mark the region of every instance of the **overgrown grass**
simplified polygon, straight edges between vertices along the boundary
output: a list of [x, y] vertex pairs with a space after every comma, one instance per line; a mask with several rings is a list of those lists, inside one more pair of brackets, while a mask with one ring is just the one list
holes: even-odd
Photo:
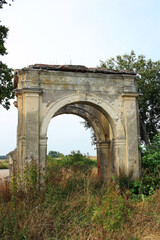
[[[150, 196], [144, 195], [133, 201], [131, 193], [128, 188], [123, 188], [123, 192], [119, 186], [112, 182], [106, 185], [101, 183], [99, 179], [92, 170], [95, 166], [95, 161], [87, 160], [79, 153], [72, 153], [71, 156], [63, 158], [62, 161], [48, 158], [48, 167], [45, 188], [39, 188], [39, 183], [37, 180], [36, 165], [33, 161], [27, 168], [26, 166], [25, 187], [21, 188], [17, 180], [13, 178], [12, 183], [4, 182], [0, 184], [0, 240], [12, 239], [21, 240], [25, 239], [46, 240], [99, 240], [137, 240], [144, 236], [151, 234], [156, 234], [160, 236], [159, 230], [160, 228], [160, 190], [155, 190], [154, 194]], [[81, 163], [85, 160], [85, 164]]]

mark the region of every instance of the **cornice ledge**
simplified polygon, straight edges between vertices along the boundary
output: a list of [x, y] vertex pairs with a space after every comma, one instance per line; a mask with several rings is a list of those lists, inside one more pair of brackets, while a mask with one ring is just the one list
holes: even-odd
[[120, 95], [124, 98], [133, 98], [134, 97], [135, 98], [139, 96], [139, 93], [137, 92], [125, 92]]
[[23, 88], [21, 89], [16, 89], [14, 90], [16, 95], [18, 94], [27, 93], [37, 93], [41, 94], [43, 91], [43, 89], [41, 88]]

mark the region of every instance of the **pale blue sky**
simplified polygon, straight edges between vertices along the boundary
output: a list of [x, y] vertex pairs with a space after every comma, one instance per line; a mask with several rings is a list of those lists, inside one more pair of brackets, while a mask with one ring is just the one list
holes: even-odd
[[[98, 65], [100, 60], [104, 60], [110, 57], [113, 57], [119, 54], [129, 53], [133, 49], [138, 54], [142, 54], [153, 60], [160, 60], [160, 0], [114, 0], [110, 1], [106, 0], [45, 0], [15, 0], [11, 7], [7, 6], [0, 10], [0, 16], [2, 23], [10, 28], [6, 46], [8, 51], [8, 55], [0, 58], [12, 68], [21, 68], [34, 63], [61, 64], [79, 64], [94, 67]], [[83, 127], [79, 122], [79, 118], [68, 116], [68, 120], [61, 116], [59, 120], [55, 118], [55, 122], [50, 124], [48, 133], [49, 135], [48, 149], [58, 150], [66, 154], [73, 150], [80, 150], [84, 153], [88, 152], [92, 155], [96, 153], [90, 145], [89, 133], [83, 131]], [[5, 154], [14, 149], [16, 145], [17, 110], [13, 107], [8, 112], [0, 106], [0, 131], [1, 135], [0, 142], [0, 154]], [[56, 131], [58, 128], [62, 131], [61, 140]], [[65, 133], [66, 125], [70, 132], [69, 140], [67, 140], [68, 133]], [[70, 149], [73, 145], [75, 149]], [[79, 136], [79, 142], [76, 137]], [[78, 141], [77, 145], [75, 146], [76, 141]]]

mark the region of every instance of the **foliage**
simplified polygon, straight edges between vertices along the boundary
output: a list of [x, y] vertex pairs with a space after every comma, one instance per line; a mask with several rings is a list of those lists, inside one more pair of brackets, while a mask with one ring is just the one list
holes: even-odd
[[25, 182], [25, 186], [27, 190], [31, 192], [36, 193], [37, 189], [37, 186], [39, 190], [39, 176], [38, 171], [39, 167], [37, 163], [33, 160], [30, 160], [32, 161], [28, 164], [26, 164], [23, 177], [22, 181]]
[[119, 55], [114, 58], [111, 58], [104, 62], [102, 60], [100, 66], [109, 69], [121, 71], [132, 71], [136, 72], [137, 76], [137, 81], [139, 96], [139, 100], [140, 126], [141, 138], [147, 146], [160, 129], [160, 97], [159, 99], [160, 93], [160, 61], [153, 62], [151, 59], [146, 60], [145, 56], [141, 55], [137, 56], [132, 50], [130, 54], [125, 54], [121, 56]]
[[81, 151], [72, 151], [70, 155], [63, 156], [61, 159], [62, 160], [58, 160], [49, 158], [48, 161], [49, 163], [49, 161], [53, 163], [53, 165], [55, 165], [59, 168], [65, 167], [65, 168], [74, 170], [75, 171], [84, 170], [82, 171], [86, 172], [92, 167], [96, 167], [97, 165], [98, 164], [94, 161], [90, 159], [87, 159], [84, 155], [79, 152]]
[[[20, 186], [17, 180], [13, 179], [12, 184], [5, 182], [0, 184], [0, 237], [2, 240], [9, 239], [15, 239], [19, 240], [26, 239], [37, 239], [80, 240], [88, 239], [125, 240], [139, 240], [147, 234], [154, 234], [158, 233], [160, 226], [159, 217], [160, 219], [159, 204], [160, 191], [158, 191], [150, 198], [133, 202], [124, 192], [122, 195], [118, 188], [112, 182], [107, 185], [101, 183], [95, 176], [84, 174], [83, 170], [74, 173], [68, 178], [64, 179], [64, 181], [60, 181], [62, 177], [62, 169], [67, 170], [63, 165], [57, 168], [57, 164], [58, 160], [52, 159], [49, 155], [49, 163], [47, 171], [51, 173], [47, 175], [45, 190], [43, 187], [37, 191], [38, 187], [35, 185], [35, 195], [34, 190], [31, 186], [39, 183], [35, 181], [35, 174], [36, 165], [32, 161], [26, 168], [26, 173], [29, 177], [26, 181], [31, 184], [25, 184], [25, 188]], [[72, 161], [80, 162], [80, 159], [84, 160], [79, 153], [71, 153]]]
[[9, 164], [7, 160], [6, 160], [2, 162], [0, 162], [0, 169], [8, 169], [9, 168]]
[[160, 188], [160, 132], [158, 135], [154, 136], [153, 140], [151, 144], [150, 148], [147, 146], [143, 154], [142, 161], [142, 167], [143, 173], [142, 184], [141, 188], [143, 188], [144, 193], [149, 194], [155, 191], [156, 188]]
[[102, 198], [100, 206], [96, 206], [96, 207], [94, 210], [93, 218], [92, 219], [102, 225], [103, 229], [111, 231], [111, 232], [116, 230], [117, 229], [122, 227], [122, 224], [129, 220], [128, 218], [129, 216], [128, 209], [123, 198], [116, 189], [114, 185], [112, 184], [108, 186], [105, 193]]
[[6, 155], [0, 155], [0, 159], [7, 159]]
[[61, 152], [53, 151], [49, 151], [48, 155], [52, 156], [52, 158], [58, 158], [64, 154], [59, 153]]
[[0, 8], [3, 8], [4, 3], [5, 4], [9, 4], [9, 6], [11, 6], [11, 2], [13, 2], [13, 0], [7, 0], [9, 1], [4, 0], [0, 0]]
[[160, 171], [160, 133], [155, 136], [154, 137], [152, 142], [150, 148], [147, 146], [143, 154], [142, 161], [143, 168], [146, 170], [146, 173], [151, 173], [151, 172], [156, 175], [159, 175]]
[[91, 135], [91, 145], [96, 145], [96, 136], [93, 129], [90, 124], [86, 121], [84, 121], [80, 123], [83, 124], [85, 129], [88, 130], [86, 129], [90, 129]]
[[[8, 66], [1, 61], [0, 62], [0, 103], [4, 108], [9, 109], [10, 106], [9, 99], [12, 99], [14, 95], [13, 93], [13, 89], [12, 78], [13, 78], [12, 69], [7, 67]], [[6, 49], [4, 45], [5, 43], [5, 39], [7, 38], [8, 28], [2, 25], [0, 25], [0, 55], [4, 55], [8, 53], [7, 52]], [[0, 8], [4, 7], [3, 6], [3, 4], [7, 4], [8, 2], [1, 0], [0, 3]]]
[[127, 190], [125, 189], [130, 189], [130, 194], [134, 197], [138, 197], [141, 195], [147, 196], [153, 194], [156, 190], [160, 188], [160, 134], [154, 136], [153, 140], [149, 148], [148, 146], [143, 150], [142, 159], [142, 177], [141, 179], [137, 181], [133, 181], [132, 176], [134, 174], [130, 173], [127, 177], [123, 172], [120, 177], [116, 179], [122, 193], [123, 192]]
[[10, 105], [9, 99], [12, 99], [14, 95], [12, 91], [13, 90], [12, 77], [13, 77], [12, 73], [12, 69], [9, 69], [6, 64], [3, 64], [0, 60], [0, 103], [4, 108], [9, 109]]

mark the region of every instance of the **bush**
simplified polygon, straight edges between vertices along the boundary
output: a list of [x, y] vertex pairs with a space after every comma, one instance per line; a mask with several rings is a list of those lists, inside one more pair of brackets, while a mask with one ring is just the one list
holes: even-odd
[[144, 171], [145, 169], [146, 174], [150, 174], [150, 173], [154, 175], [155, 176], [159, 176], [160, 170], [160, 133], [154, 137], [150, 147], [146, 147], [146, 149], [143, 154], [142, 160], [142, 164]]
[[49, 151], [48, 156], [51, 156], [53, 158], [59, 158], [59, 157], [63, 156], [63, 154], [59, 152], [55, 151]]
[[146, 149], [143, 154], [142, 161], [142, 171], [143, 177], [142, 175], [141, 190], [142, 192], [147, 195], [152, 193], [156, 190], [154, 189], [160, 188], [160, 133], [154, 137], [150, 147], [146, 147]]
[[59, 160], [54, 159], [49, 156], [47, 159], [47, 163], [48, 167], [51, 167], [53, 164], [54, 168], [56, 166], [58, 168], [64, 168], [62, 167], [69, 169], [69, 168], [73, 170], [74, 171], [84, 170], [82, 171], [86, 172], [93, 167], [97, 167], [97, 162], [90, 159], [88, 159], [82, 154], [78, 151], [77, 152], [73, 151], [72, 151], [70, 155], [63, 156], [63, 157]]
[[155, 190], [160, 188], [160, 134], [159, 134], [154, 137], [152, 142], [150, 146], [143, 150], [142, 157], [142, 177], [143, 178], [138, 181], [133, 181], [132, 178], [132, 173], [130, 173], [128, 177], [126, 175], [122, 173], [122, 175], [118, 178], [116, 180], [118, 183], [121, 190], [121, 191], [125, 191], [125, 189], [129, 189], [133, 197], [135, 197], [135, 195], [142, 194], [147, 196], [152, 194], [156, 191]]
[[8, 169], [9, 167], [9, 165], [8, 160], [4, 160], [6, 161], [0, 162], [0, 169]]

